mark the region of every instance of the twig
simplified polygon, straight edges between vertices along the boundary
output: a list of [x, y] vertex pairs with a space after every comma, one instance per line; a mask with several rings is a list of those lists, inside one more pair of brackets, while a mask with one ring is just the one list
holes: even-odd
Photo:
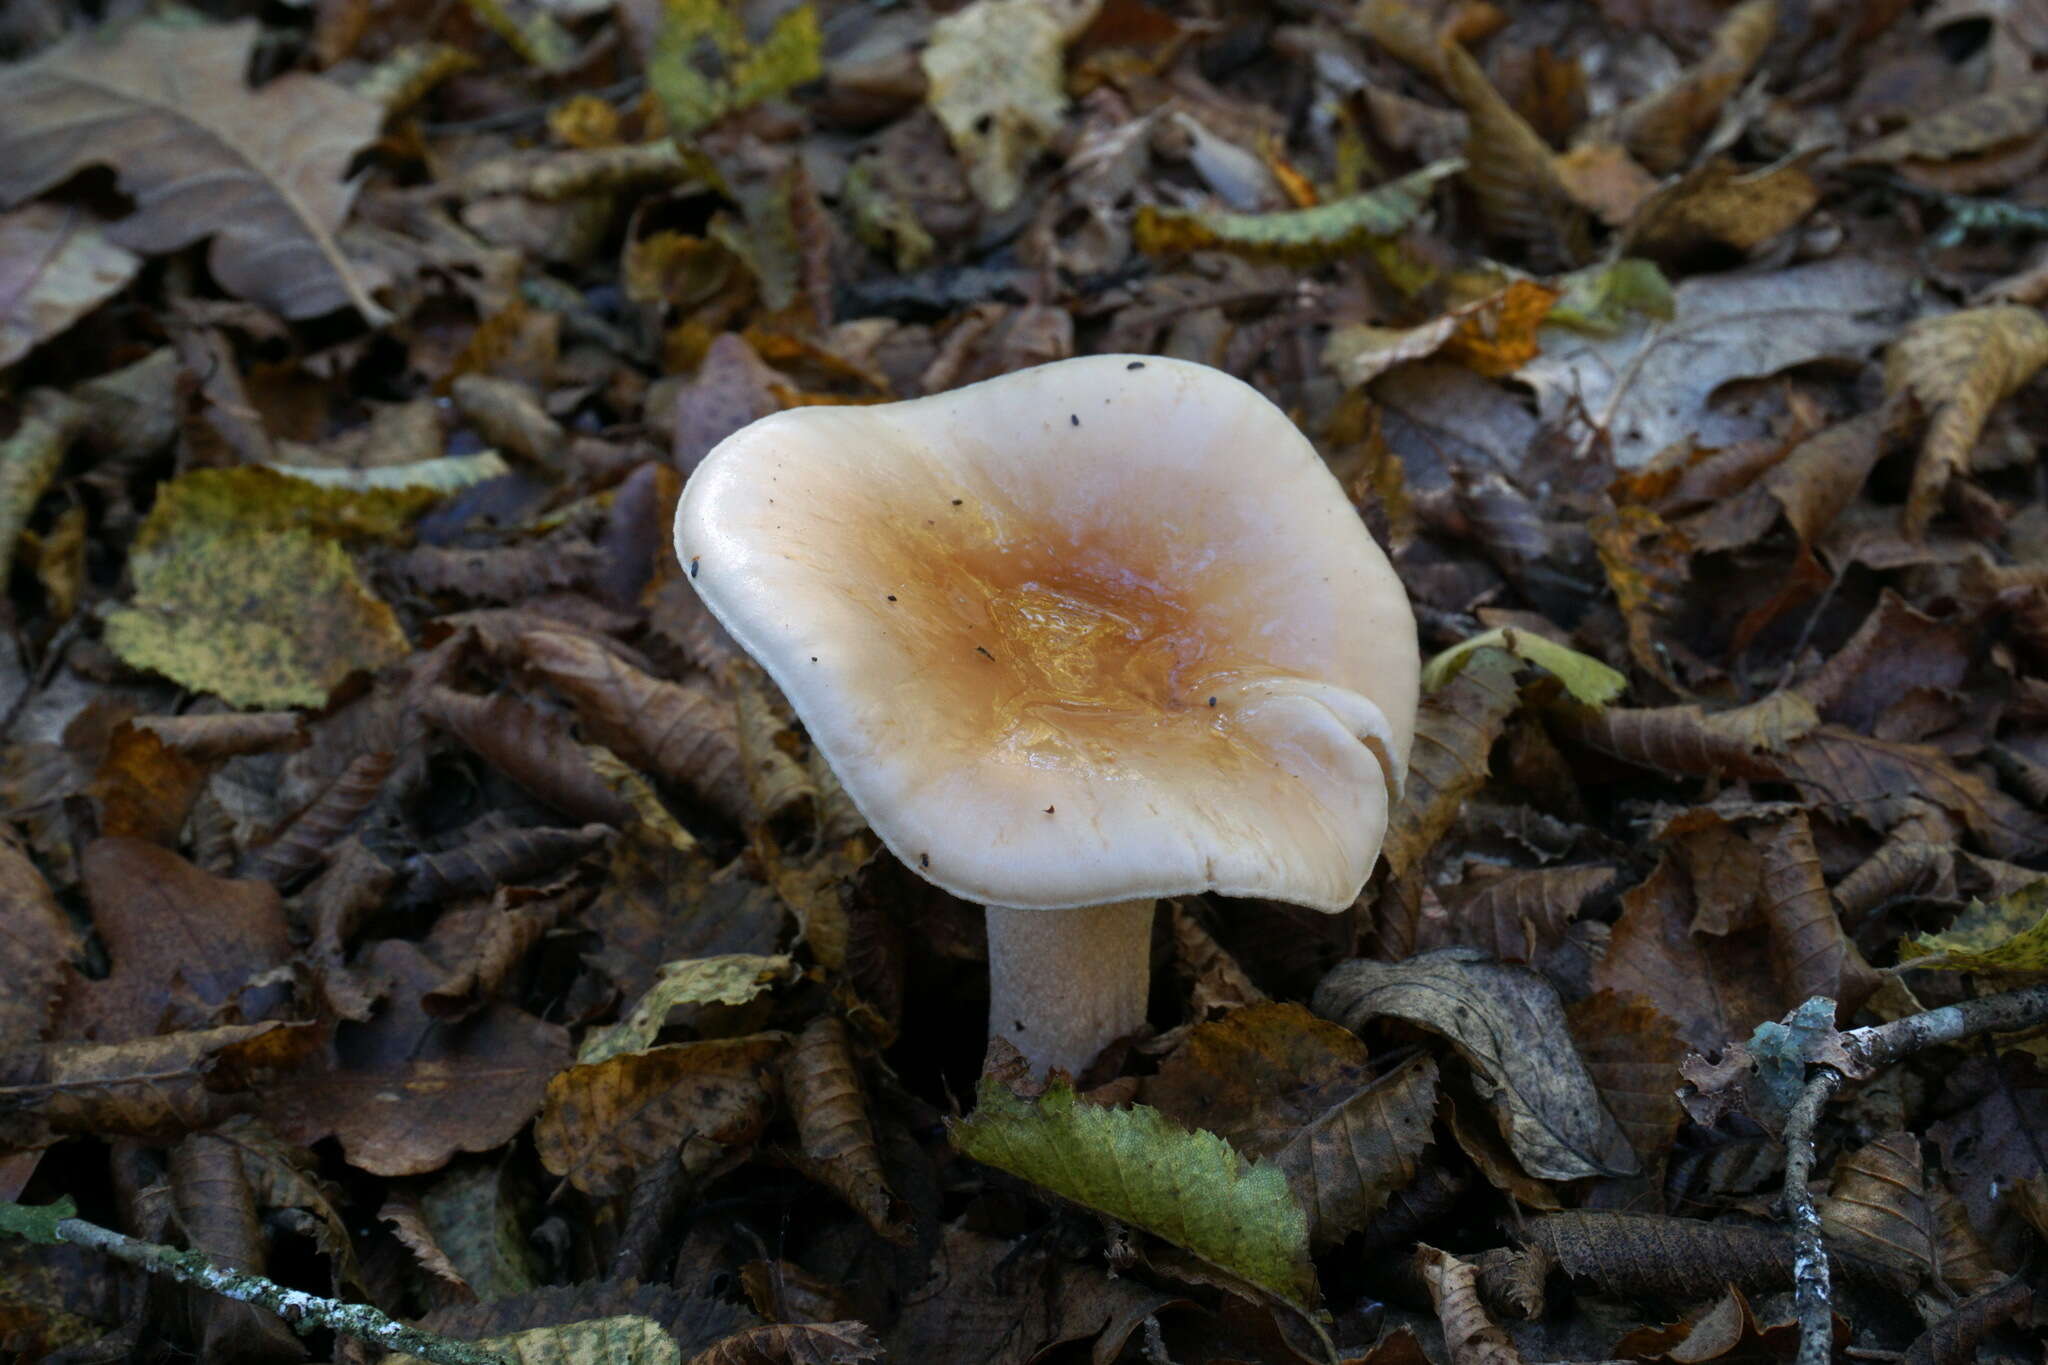
[[[1816, 1065], [1785, 1123], [1786, 1167], [1782, 1201], [1794, 1235], [1794, 1308], [1801, 1339], [1795, 1365], [1825, 1365], [1831, 1358], [1833, 1337], [1830, 1270], [1819, 1217], [1808, 1187], [1815, 1155], [1814, 1130], [1827, 1103], [1851, 1077], [1835, 1066]], [[2048, 1023], [2048, 983], [1978, 998], [1875, 1026], [1849, 1030], [1838, 1037], [1850, 1069], [1858, 1079], [1926, 1048], [1990, 1032], [2016, 1032]]]
[[1786, 1152], [1783, 1203], [1794, 1234], [1794, 1314], [1800, 1328], [1800, 1344], [1795, 1365], [1826, 1365], [1831, 1357], [1833, 1340], [1830, 1268], [1820, 1218], [1808, 1187], [1815, 1154], [1813, 1132], [1822, 1111], [1846, 1078], [1832, 1067], [1821, 1067], [1808, 1083], [1789, 1114], [1783, 1136]]
[[509, 1365], [504, 1357], [473, 1344], [442, 1337], [404, 1324], [368, 1305], [345, 1303], [289, 1289], [263, 1277], [219, 1267], [199, 1253], [136, 1239], [72, 1216], [70, 1199], [38, 1208], [0, 1202], [0, 1232], [10, 1232], [41, 1243], [67, 1242], [93, 1249], [177, 1281], [268, 1309], [301, 1334], [319, 1326], [439, 1365]]

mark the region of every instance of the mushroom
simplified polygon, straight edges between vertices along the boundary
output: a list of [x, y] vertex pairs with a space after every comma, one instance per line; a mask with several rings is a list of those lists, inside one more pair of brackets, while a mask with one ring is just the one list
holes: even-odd
[[1317, 452], [1278, 409], [1248, 385], [1208, 366], [1113, 354], [1054, 362], [930, 397], [871, 407], [814, 406], [772, 414], [725, 439], [687, 481], [674, 526], [678, 558], [711, 612], [776, 681], [878, 838], [922, 877], [987, 909], [993, 1033], [1011, 1040], [1039, 1073], [1055, 1065], [1078, 1075], [1106, 1044], [1144, 1026], [1152, 914], [1157, 898], [1212, 891], [1338, 911], [1352, 904], [1374, 864], [1407, 763], [1418, 692], [1417, 630], [1402, 584]]

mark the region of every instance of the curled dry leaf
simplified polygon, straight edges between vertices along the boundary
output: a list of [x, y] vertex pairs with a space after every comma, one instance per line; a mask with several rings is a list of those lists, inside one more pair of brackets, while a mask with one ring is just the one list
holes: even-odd
[[576, 708], [590, 738], [609, 747], [634, 765], [707, 799], [732, 818], [747, 822], [754, 815], [734, 707], [702, 680], [677, 684], [642, 673], [591, 638], [562, 631], [534, 631], [521, 638], [521, 647], [531, 662]]
[[545, 1102], [533, 1134], [545, 1168], [589, 1194], [607, 1196], [627, 1190], [634, 1172], [661, 1161], [680, 1160], [687, 1174], [702, 1179], [741, 1158], [763, 1132], [782, 1095], [780, 1064], [789, 1042], [783, 1034], [763, 1034], [745, 1038], [680, 1044], [621, 1054], [595, 1064], [571, 1066], [548, 1081]]
[[1615, 882], [1616, 869], [1602, 864], [1531, 869], [1511, 869], [1483, 880], [1472, 878], [1460, 889], [1445, 888], [1448, 943], [1474, 947], [1505, 963], [1532, 963], [1561, 943], [1568, 926], [1589, 900]]
[[248, 852], [237, 871], [243, 875], [282, 885], [317, 867], [331, 849], [378, 797], [395, 764], [395, 756], [389, 752], [374, 752], [357, 756], [317, 798], [263, 845]]
[[1470, 55], [1453, 40], [1442, 44], [1437, 78], [1471, 118], [1466, 150], [1466, 179], [1478, 200], [1489, 231], [1524, 246], [1537, 269], [1557, 269], [1578, 265], [1589, 250], [1586, 215], [1565, 189], [1550, 148], [1497, 91]]
[[1614, 133], [1635, 158], [1657, 175], [1668, 175], [1680, 169], [1700, 139], [1713, 127], [1729, 97], [1745, 82], [1771, 42], [1778, 22], [1777, 0], [1747, 0], [1730, 11], [1716, 29], [1708, 54], [1674, 83], [1632, 102], [1614, 116]]
[[907, 1245], [912, 1235], [907, 1208], [889, 1187], [845, 1025], [833, 1014], [814, 1019], [797, 1038], [783, 1064], [783, 1084], [796, 1124], [799, 1144], [798, 1165], [840, 1195], [880, 1238]]
[[1895, 394], [1909, 391], [1928, 414], [1928, 427], [1905, 512], [1905, 530], [1915, 537], [1924, 533], [1952, 476], [1969, 469], [1971, 451], [1993, 406], [2025, 385], [2048, 361], [2048, 323], [2036, 309], [2014, 305], [1996, 305], [1922, 320], [1906, 330], [1886, 353], [1886, 387]]
[[535, 799], [574, 818], [622, 828], [634, 819], [633, 808], [593, 771], [587, 751], [570, 736], [565, 727], [511, 693], [499, 692], [483, 698], [438, 686], [427, 691], [422, 710], [429, 719], [452, 734]]
[[1567, 1010], [1567, 1024], [1602, 1100], [1627, 1137], [1646, 1175], [1660, 1174], [1684, 1116], [1670, 1080], [1687, 1051], [1672, 1022], [1643, 997], [1604, 989], [1573, 1003]]
[[167, 748], [186, 757], [203, 761], [303, 747], [306, 739], [303, 716], [289, 711], [140, 716], [133, 718], [134, 727], [154, 734]]
[[1475, 1268], [1469, 1263], [1427, 1244], [1418, 1247], [1415, 1254], [1416, 1266], [1440, 1321], [1451, 1365], [1522, 1365], [1523, 1358], [1505, 1333], [1490, 1317], [1480, 1301]]
[[110, 240], [140, 252], [160, 254], [211, 236], [210, 269], [224, 287], [290, 318], [311, 317], [350, 305], [374, 325], [389, 317], [368, 295], [375, 278], [343, 253], [337, 238], [357, 187], [345, 177], [353, 157], [376, 137], [383, 115], [377, 105], [322, 77], [291, 73], [252, 93], [244, 84], [259, 26], [252, 20], [226, 25], [185, 26], [143, 21], [108, 32], [83, 32], [27, 62], [0, 69], [0, 101], [16, 112], [0, 130], [0, 198], [13, 202], [48, 189], [90, 163], [113, 165], [137, 209], [109, 230]]
[[462, 843], [440, 852], [411, 855], [401, 862], [403, 904], [417, 906], [452, 901], [467, 896], [487, 896], [500, 887], [535, 885], [563, 866], [600, 848], [613, 833], [607, 826], [592, 824], [580, 828], [502, 827], [487, 824]]
[[773, 1324], [747, 1329], [721, 1341], [692, 1357], [687, 1365], [843, 1365], [882, 1358], [882, 1349], [872, 1330], [858, 1320], [823, 1323]]
[[[1132, 228], [1134, 243], [1147, 254], [1161, 255], [1210, 250], [1224, 251], [1252, 260], [1282, 262], [1298, 266], [1319, 264], [1352, 256], [1374, 240], [1394, 238], [1409, 227], [1429, 205], [1435, 185], [1466, 167], [1462, 160], [1449, 159], [1435, 162], [1375, 189], [1311, 207], [1258, 213], [1165, 210], [1149, 205], [1140, 206]], [[1446, 337], [1405, 358], [1417, 358], [1440, 345]]]
[[[171, 1149], [168, 1160], [171, 1192], [180, 1225], [190, 1246], [214, 1264], [235, 1271], [260, 1274], [267, 1260], [254, 1192], [244, 1172], [239, 1148], [211, 1134], [192, 1134]], [[202, 1346], [210, 1357], [234, 1358], [263, 1355], [291, 1358], [303, 1356], [302, 1348], [279, 1318], [256, 1305], [212, 1296], [199, 1302]]]
[[1525, 1169], [1538, 1178], [1566, 1180], [1589, 1176], [1633, 1174], [1638, 1166], [1625, 1137], [1607, 1112], [1572, 1043], [1555, 989], [1534, 972], [1493, 962], [1475, 950], [1451, 947], [1394, 964], [1355, 961], [1339, 965], [1316, 987], [1315, 1011], [1356, 1031], [1375, 1017], [1392, 1016], [1444, 1036], [1472, 1068], [1482, 1096], [1492, 1107], [1503, 1134]]

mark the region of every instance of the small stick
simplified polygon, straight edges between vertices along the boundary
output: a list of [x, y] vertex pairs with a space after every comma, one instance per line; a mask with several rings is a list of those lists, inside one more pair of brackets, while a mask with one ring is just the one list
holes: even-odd
[[55, 1205], [32, 1207], [0, 1202], [0, 1230], [47, 1244], [66, 1242], [94, 1249], [174, 1280], [268, 1309], [301, 1334], [319, 1326], [439, 1365], [509, 1365], [504, 1357], [471, 1343], [449, 1339], [406, 1325], [368, 1305], [346, 1303], [289, 1289], [263, 1277], [219, 1267], [199, 1253], [143, 1241], [71, 1216], [71, 1201], [66, 1199]]
[[[1828, 1102], [1850, 1078], [1840, 1070], [1821, 1063], [1815, 1067], [1785, 1123], [1786, 1166], [1782, 1200], [1794, 1234], [1794, 1305], [1801, 1338], [1795, 1365], [1825, 1365], [1831, 1358], [1833, 1337], [1830, 1272], [1819, 1216], [1808, 1187], [1814, 1159], [1814, 1130]], [[2048, 1023], [2048, 983], [1977, 998], [1875, 1026], [1853, 1029], [1838, 1035], [1848, 1060], [1863, 1076], [1927, 1048], [1990, 1032], [2017, 1032]]]

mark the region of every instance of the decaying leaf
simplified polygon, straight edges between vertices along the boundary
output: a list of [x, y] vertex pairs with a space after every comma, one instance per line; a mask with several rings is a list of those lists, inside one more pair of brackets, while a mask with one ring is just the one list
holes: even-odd
[[1662, 175], [1678, 170], [1720, 115], [1725, 102], [1743, 83], [1768, 47], [1777, 28], [1779, 6], [1775, 0], [1749, 0], [1731, 9], [1715, 30], [1708, 54], [1673, 83], [1633, 102], [1615, 115], [1615, 132], [1631, 153], [1652, 171]]
[[1437, 72], [1446, 89], [1471, 117], [1465, 152], [1467, 181], [1478, 199], [1489, 231], [1524, 246], [1539, 269], [1577, 266], [1588, 252], [1586, 216], [1565, 190], [1548, 145], [1501, 96], [1469, 53], [1455, 41], [1442, 43]]
[[576, 1054], [579, 1065], [593, 1065], [622, 1053], [647, 1050], [675, 1010], [688, 1005], [718, 1004], [736, 1006], [750, 1001], [790, 972], [792, 963], [788, 955], [726, 954], [662, 964], [656, 981], [617, 1025], [588, 1035]]
[[[648, 79], [676, 137], [690, 138], [718, 120], [820, 75], [821, 37], [816, 14], [808, 3], [785, 10], [758, 46], [750, 43], [739, 12], [720, 0], [678, 0], [663, 7], [662, 26], [648, 63]], [[708, 76], [701, 66], [707, 51], [714, 53], [723, 70]]]
[[375, 103], [321, 77], [291, 73], [252, 93], [244, 83], [259, 26], [251, 20], [225, 25], [193, 27], [141, 20], [111, 32], [83, 32], [27, 62], [0, 69], [0, 101], [16, 112], [0, 130], [0, 198], [13, 203], [49, 188], [91, 163], [112, 164], [136, 204], [135, 212], [109, 229], [109, 240], [142, 253], [165, 253], [211, 235], [211, 272], [227, 289], [295, 319], [350, 306], [374, 325], [389, 317], [369, 296], [376, 277], [343, 252], [337, 236], [357, 185], [345, 177], [352, 157], [376, 137], [383, 114]]
[[1429, 1245], [1420, 1245], [1416, 1252], [1416, 1264], [1443, 1328], [1446, 1348], [1453, 1365], [1522, 1365], [1523, 1357], [1500, 1327], [1491, 1320], [1481, 1303], [1473, 1265]]
[[1039, 1185], [1053, 1194], [1145, 1230], [1290, 1304], [1309, 1305], [1316, 1297], [1315, 1275], [1308, 1259], [1307, 1218], [1279, 1167], [1266, 1160], [1250, 1163], [1214, 1134], [1177, 1128], [1157, 1111], [1142, 1105], [1114, 1111], [1080, 1101], [1065, 1083], [1056, 1083], [1035, 1102], [1018, 1098], [995, 1078], [984, 1076], [973, 1115], [950, 1124], [951, 1141], [964, 1154]]
[[[673, 1336], [658, 1323], [643, 1316], [620, 1316], [535, 1328], [511, 1334], [479, 1338], [472, 1344], [479, 1349], [493, 1352], [514, 1365], [680, 1365], [684, 1358]], [[390, 1365], [427, 1365], [417, 1356], [395, 1352], [387, 1358]]]
[[2033, 975], [2048, 973], [2048, 878], [1990, 902], [1974, 902], [1942, 932], [1919, 935], [1900, 944], [1901, 954], [1916, 968]]
[[0, 839], [0, 979], [10, 984], [0, 992], [0, 1055], [38, 1043], [52, 1015], [67, 962], [80, 945], [77, 935], [33, 861], [10, 839]]
[[1338, 966], [1318, 985], [1313, 1003], [1317, 1013], [1357, 1030], [1380, 1015], [1395, 1017], [1446, 1037], [1472, 1068], [1479, 1090], [1492, 1106], [1503, 1133], [1525, 1170], [1540, 1178], [1569, 1180], [1594, 1175], [1634, 1174], [1637, 1164], [1626, 1140], [1603, 1105], [1573, 1045], [1555, 989], [1533, 972], [1492, 962], [1482, 952], [1450, 947], [1393, 964], [1355, 961]]
[[782, 1034], [766, 1034], [737, 1039], [678, 1044], [619, 1054], [594, 1064], [571, 1066], [547, 1082], [545, 1104], [535, 1125], [535, 1141], [546, 1169], [590, 1194], [622, 1193], [634, 1172], [660, 1161], [680, 1161], [685, 1172], [700, 1178], [721, 1169], [743, 1153], [761, 1134], [781, 1097], [780, 1061], [789, 1043]]
[[1817, 1203], [1824, 1233], [1839, 1246], [1870, 1261], [1904, 1271], [1922, 1283], [1940, 1283], [1965, 1294], [1978, 1292], [1999, 1280], [1986, 1247], [1970, 1232], [1967, 1221], [1943, 1215], [1956, 1201], [1923, 1166], [1919, 1140], [1908, 1132], [1883, 1135], [1842, 1158], [1835, 1168], [1828, 1195]]
[[843, 1197], [877, 1235], [906, 1245], [912, 1236], [906, 1208], [888, 1185], [846, 1026], [834, 1015], [825, 1015], [812, 1022], [796, 1039], [784, 1061], [783, 1082], [797, 1130], [799, 1166]]

